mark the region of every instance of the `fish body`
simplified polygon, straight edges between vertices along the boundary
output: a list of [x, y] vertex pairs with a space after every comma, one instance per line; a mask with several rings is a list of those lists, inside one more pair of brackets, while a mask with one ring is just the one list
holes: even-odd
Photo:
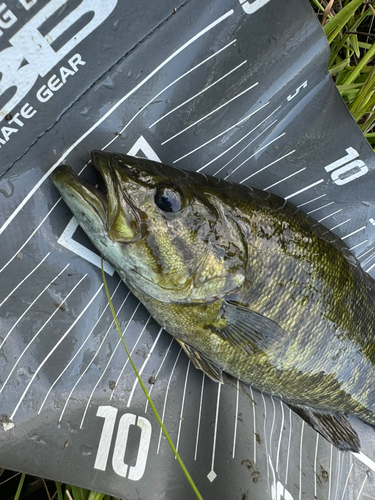
[[178, 340], [194, 364], [214, 380], [221, 381], [221, 370], [258, 389], [281, 398], [327, 439], [341, 449], [359, 450], [358, 437], [345, 415], [352, 414], [375, 426], [374, 366], [375, 362], [375, 289], [373, 280], [365, 273], [347, 247], [339, 238], [294, 206], [275, 195], [194, 172], [188, 172], [147, 160], [113, 153], [92, 152], [92, 161], [105, 182], [106, 194], [78, 178], [68, 166], [59, 166], [51, 176], [64, 199], [93, 243], [158, 322]]

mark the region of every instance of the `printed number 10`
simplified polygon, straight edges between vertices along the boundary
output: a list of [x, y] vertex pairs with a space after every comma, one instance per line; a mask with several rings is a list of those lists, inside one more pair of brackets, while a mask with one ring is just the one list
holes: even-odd
[[[146, 418], [139, 416], [136, 424], [137, 416], [131, 413], [127, 413], [122, 415], [119, 421], [112, 459], [112, 465], [114, 472], [123, 477], [127, 477], [132, 480], [137, 481], [142, 478], [145, 470], [147, 460], [151, 437], [152, 428], [150, 423]], [[118, 409], [110, 406], [100, 406], [97, 411], [97, 416], [104, 418], [104, 422], [94, 466], [95, 469], [106, 470], [112, 439], [114, 432]], [[141, 433], [135, 466], [130, 466], [124, 462], [125, 453], [128, 440], [129, 430], [131, 425], [136, 425], [141, 429]]]
[[368, 172], [368, 168], [362, 160], [354, 160], [360, 155], [354, 148], [350, 147], [346, 149], [347, 155], [324, 167], [327, 172], [332, 172], [331, 177], [334, 183], [338, 185], [343, 185], [348, 183], [364, 175]]

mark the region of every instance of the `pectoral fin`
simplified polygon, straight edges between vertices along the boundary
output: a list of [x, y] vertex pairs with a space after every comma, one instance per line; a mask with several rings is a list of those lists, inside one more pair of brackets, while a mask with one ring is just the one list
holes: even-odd
[[233, 301], [224, 301], [222, 307], [223, 314], [222, 316], [226, 321], [227, 325], [221, 329], [215, 329], [216, 333], [220, 335], [224, 338], [233, 346], [246, 353], [251, 355], [257, 352], [278, 352], [279, 349], [287, 340], [288, 333], [276, 323], [262, 315], [244, 306]]
[[215, 382], [222, 383], [223, 385], [222, 370], [214, 364], [207, 358], [198, 351], [189, 345], [180, 340], [176, 339], [179, 343], [193, 364], [195, 368], [202, 370], [207, 376]]
[[329, 442], [339, 449], [345, 451], [352, 451], [358, 453], [360, 450], [360, 441], [357, 433], [351, 425], [345, 414], [341, 413], [333, 413], [328, 411], [318, 410], [303, 406], [288, 406], [296, 413]]

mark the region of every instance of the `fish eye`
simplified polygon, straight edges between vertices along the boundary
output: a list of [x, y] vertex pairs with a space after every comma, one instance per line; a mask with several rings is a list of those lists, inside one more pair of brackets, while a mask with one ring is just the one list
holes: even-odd
[[169, 187], [158, 187], [154, 197], [155, 203], [162, 211], [174, 213], [179, 211], [181, 208], [181, 196], [179, 192]]

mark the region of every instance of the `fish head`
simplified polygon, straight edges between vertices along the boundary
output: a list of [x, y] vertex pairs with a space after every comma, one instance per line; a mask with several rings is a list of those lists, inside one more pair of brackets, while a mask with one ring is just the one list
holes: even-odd
[[104, 192], [78, 177], [69, 166], [61, 165], [54, 170], [52, 178], [61, 195], [93, 243], [107, 260], [111, 263], [131, 289], [138, 297], [151, 296], [163, 302], [185, 303], [190, 302], [211, 302], [242, 286], [244, 281], [246, 262], [242, 237], [235, 223], [225, 211], [225, 202], [218, 197], [214, 184], [219, 180], [196, 173], [189, 172], [141, 158], [95, 150], [92, 154], [92, 163], [104, 182]]

